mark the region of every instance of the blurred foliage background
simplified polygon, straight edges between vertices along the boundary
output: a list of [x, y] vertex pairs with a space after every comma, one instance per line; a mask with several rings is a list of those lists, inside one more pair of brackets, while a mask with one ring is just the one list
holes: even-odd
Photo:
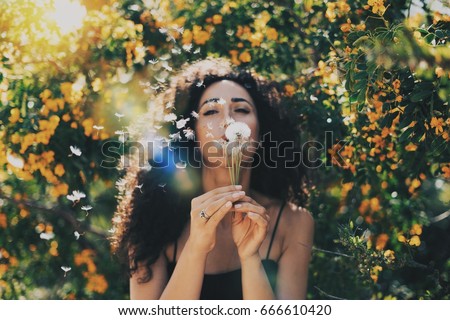
[[310, 271], [308, 299], [448, 299], [450, 268], [450, 212], [449, 101], [450, 89], [449, 6], [443, 1], [330, 0], [260, 1], [126, 0], [1, 0], [0, 9], [0, 299], [128, 299], [128, 280], [110, 252], [108, 238], [117, 195], [116, 184], [121, 172], [113, 168], [117, 163], [103, 164], [102, 144], [113, 141], [126, 149], [128, 125], [151, 107], [152, 96], [164, 89], [171, 77], [184, 63], [209, 56], [229, 57], [234, 64], [251, 67], [268, 78], [279, 81], [302, 130], [302, 141], [318, 141], [325, 146], [316, 152], [324, 164], [311, 170], [311, 197], [308, 207], [316, 221], [315, 243]]

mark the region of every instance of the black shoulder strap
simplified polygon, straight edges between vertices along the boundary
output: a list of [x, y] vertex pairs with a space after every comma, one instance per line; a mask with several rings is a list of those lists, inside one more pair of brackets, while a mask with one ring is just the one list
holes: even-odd
[[286, 201], [284, 200], [280, 208], [274, 228], [270, 242], [269, 247], [267, 253], [266, 259], [270, 258], [269, 257], [270, 252], [275, 236], [280, 219], [283, 209], [286, 203]]
[[174, 247], [173, 260], [172, 259], [173, 263], [176, 263], [177, 247], [177, 245], [178, 239], [176, 239], [174, 243]]

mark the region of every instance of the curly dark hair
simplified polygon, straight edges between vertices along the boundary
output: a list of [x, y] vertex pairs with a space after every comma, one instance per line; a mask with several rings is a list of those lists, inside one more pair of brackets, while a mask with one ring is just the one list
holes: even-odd
[[[189, 126], [195, 129], [195, 118], [190, 114], [197, 109], [202, 95], [206, 88], [217, 81], [226, 80], [234, 81], [245, 88], [253, 99], [257, 109], [261, 137], [270, 133], [270, 141], [280, 144], [278, 152], [264, 139], [256, 152], [260, 160], [260, 164], [253, 167], [250, 184], [251, 188], [269, 197], [281, 200], [286, 200], [304, 206], [307, 200], [306, 175], [305, 167], [296, 159], [299, 164], [288, 168], [285, 164], [287, 159], [291, 160], [300, 154], [300, 134], [294, 117], [289, 114], [288, 108], [284, 107], [284, 99], [278, 83], [264, 79], [252, 71], [234, 66], [228, 60], [220, 58], [210, 58], [185, 66], [182, 70], [171, 82], [170, 87], [160, 95], [153, 107], [162, 107], [163, 111], [168, 103], [172, 105], [178, 115], [182, 115], [185, 119], [190, 117]], [[172, 161], [168, 161], [169, 166], [159, 166], [150, 159], [151, 169], [144, 169], [134, 166], [128, 168], [125, 178], [125, 189], [119, 196], [119, 203], [113, 221], [115, 232], [111, 238], [112, 250], [126, 263], [129, 275], [136, 273], [139, 264], [145, 266], [145, 275], [138, 281], [147, 283], [152, 277], [151, 265], [155, 262], [168, 244], [177, 240], [189, 219], [191, 200], [202, 193], [201, 180], [201, 166], [189, 166], [182, 170], [177, 170]], [[194, 150], [195, 142], [183, 136], [177, 144], [182, 143], [189, 148], [177, 148], [172, 146], [166, 150], [165, 157], [176, 157], [191, 164], [197, 161]], [[174, 124], [168, 123], [167, 132], [174, 133], [178, 131]], [[287, 141], [293, 142], [293, 147], [282, 144]], [[267, 166], [269, 157], [274, 166]], [[154, 114], [156, 110], [148, 110]]]

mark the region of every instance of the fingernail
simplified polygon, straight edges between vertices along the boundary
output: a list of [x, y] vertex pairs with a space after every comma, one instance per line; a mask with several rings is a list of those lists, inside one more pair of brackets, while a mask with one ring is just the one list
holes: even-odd
[[248, 216], [252, 217], [256, 217], [258, 215], [256, 213], [252, 212], [248, 212]]
[[235, 204], [235, 206], [233, 207], [237, 208], [241, 208], [242, 206], [242, 204]]
[[224, 205], [227, 207], [231, 207], [232, 203], [229, 201]]
[[238, 190], [241, 190], [242, 189], [242, 185], [237, 185], [234, 187]]
[[235, 193], [231, 196], [234, 198], [237, 198], [242, 194], [239, 192]]

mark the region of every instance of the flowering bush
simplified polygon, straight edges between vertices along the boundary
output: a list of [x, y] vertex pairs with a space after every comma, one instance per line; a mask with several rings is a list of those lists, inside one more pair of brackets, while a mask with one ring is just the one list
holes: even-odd
[[316, 236], [310, 275], [308, 297], [362, 299], [449, 298], [450, 246], [449, 180], [450, 176], [448, 98], [450, 91], [448, 40], [450, 17], [424, 6], [423, 13], [414, 14], [412, 1], [359, 0], [254, 2], [250, 1], [198, 1], [82, 0], [76, 10], [84, 19], [70, 32], [66, 32], [50, 1], [8, 0], [0, 3], [2, 30], [0, 73], [0, 298], [116, 299], [128, 297], [127, 280], [110, 255], [107, 236], [115, 206], [117, 171], [119, 156], [107, 163], [101, 149], [105, 142], [115, 142], [127, 152], [127, 125], [151, 104], [151, 97], [164, 89], [171, 76], [185, 62], [209, 56], [229, 57], [234, 64], [250, 67], [281, 84], [288, 105], [295, 113], [307, 147], [317, 141], [326, 146], [315, 154], [323, 165], [311, 170], [310, 202], [307, 206], [316, 219]]

